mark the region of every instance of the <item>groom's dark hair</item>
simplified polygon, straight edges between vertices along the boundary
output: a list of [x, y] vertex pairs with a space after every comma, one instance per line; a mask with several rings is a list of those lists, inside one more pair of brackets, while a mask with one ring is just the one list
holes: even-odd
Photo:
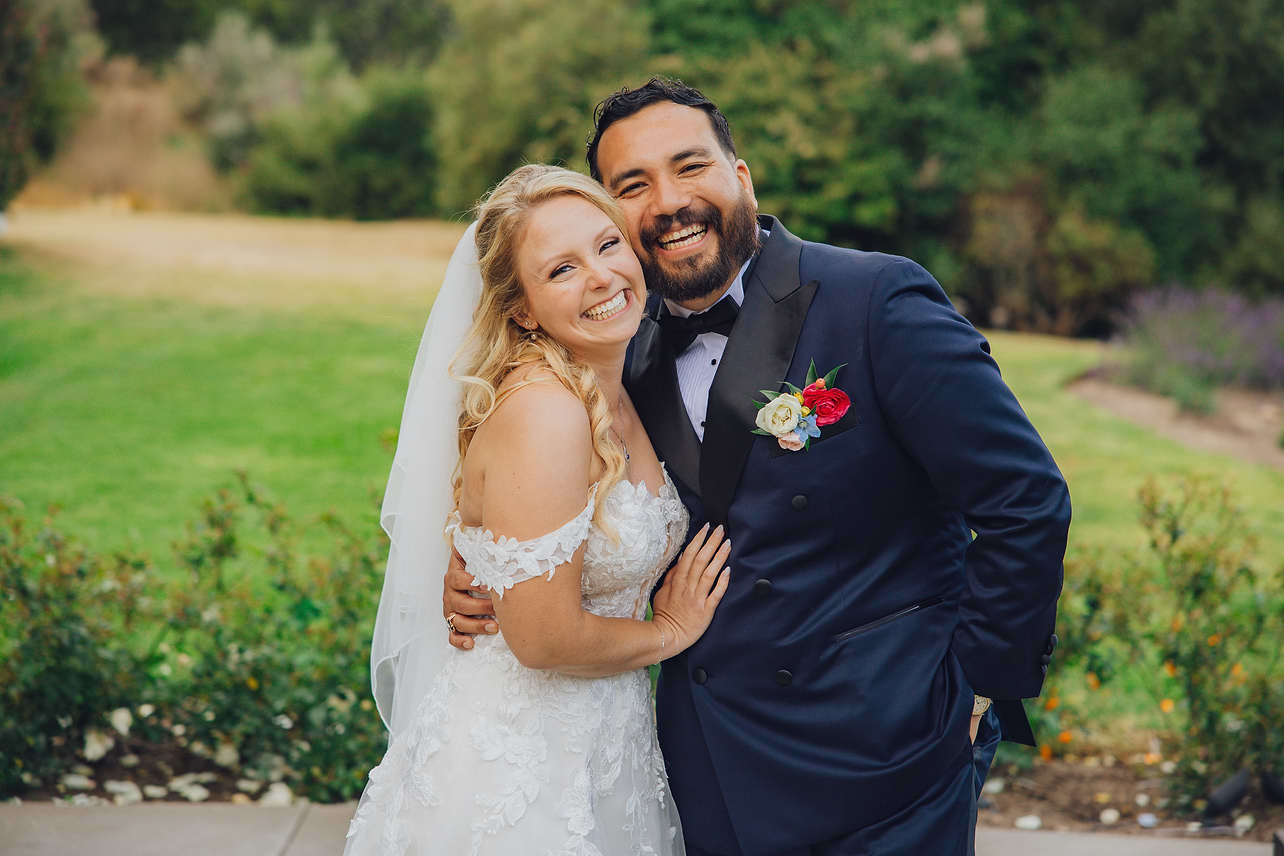
[[634, 114], [652, 104], [665, 101], [702, 110], [707, 114], [718, 142], [726, 154], [734, 160], [737, 156], [728, 121], [715, 104], [696, 89], [676, 80], [654, 75], [646, 84], [635, 89], [623, 88], [613, 93], [596, 106], [594, 113], [594, 131], [588, 142], [586, 157], [591, 176], [600, 183], [602, 179], [597, 163], [597, 152], [602, 135], [611, 124]]

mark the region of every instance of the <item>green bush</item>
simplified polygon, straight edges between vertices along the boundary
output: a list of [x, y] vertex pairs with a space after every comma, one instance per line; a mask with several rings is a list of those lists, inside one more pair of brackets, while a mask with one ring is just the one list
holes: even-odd
[[135, 703], [147, 686], [148, 656], [130, 648], [126, 638], [141, 632], [146, 621], [148, 580], [143, 564], [129, 558], [95, 556], [57, 532], [52, 514], [33, 526], [27, 522], [21, 504], [0, 500], [0, 796], [12, 794], [53, 775], [75, 761], [87, 732], [101, 722], [106, 711]]
[[351, 218], [367, 220], [426, 216], [433, 213], [438, 160], [431, 136], [434, 108], [423, 72], [375, 68], [362, 77], [359, 90], [350, 96], [318, 100], [299, 110], [278, 114], [264, 129], [264, 141], [253, 153], [245, 180], [245, 196], [252, 209], [263, 212]]
[[[387, 546], [382, 530], [370, 520], [355, 531], [330, 516], [321, 521], [333, 544], [325, 554], [301, 562], [296, 540], [300, 528], [240, 475], [236, 492], [224, 490], [202, 504], [201, 515], [174, 550], [184, 574], [163, 576], [144, 559], [124, 556], [98, 557], [70, 543], [47, 522], [33, 533], [16, 503], [0, 505], [0, 742], [0, 798], [48, 782], [74, 763], [92, 759], [82, 748], [110, 732], [112, 711], [134, 710], [134, 732], [156, 745], [168, 745], [260, 779], [284, 780], [296, 793], [321, 802], [356, 798], [385, 745], [386, 733], [369, 697], [369, 643]], [[162, 588], [157, 579], [175, 579]]]
[[[1241, 768], [1277, 772], [1284, 768], [1284, 741], [1278, 731], [1278, 712], [1284, 708], [1284, 676], [1279, 668], [1284, 650], [1284, 574], [1263, 577], [1252, 568], [1255, 543], [1228, 489], [1193, 478], [1174, 491], [1163, 492], [1151, 481], [1140, 491], [1141, 521], [1149, 546], [1143, 554], [1087, 553], [1066, 562], [1066, 587], [1060, 603], [1058, 663], [1037, 716], [1049, 747], [1071, 748], [1075, 737], [1102, 731], [1102, 694], [1121, 689], [1125, 676], [1151, 698], [1151, 716], [1141, 718], [1154, 726], [1177, 767], [1170, 782], [1182, 807], [1199, 808], [1198, 800]], [[1082, 679], [1087, 681], [1088, 696], [1066, 683]]]

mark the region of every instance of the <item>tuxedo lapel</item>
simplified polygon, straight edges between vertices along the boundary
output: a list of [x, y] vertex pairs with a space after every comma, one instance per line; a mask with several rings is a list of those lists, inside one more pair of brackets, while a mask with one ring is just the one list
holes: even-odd
[[761, 389], [779, 388], [793, 359], [795, 346], [819, 282], [802, 284], [799, 277], [799, 263], [803, 244], [773, 218], [762, 217], [759, 223], [771, 232], [751, 273], [746, 275], [744, 301], [710, 390], [703, 448], [699, 463], [700, 493], [710, 521], [725, 523], [732, 496], [753, 442], [756, 412], [753, 402]]
[[698, 495], [700, 491], [700, 441], [692, 426], [682, 399], [677, 377], [675, 356], [656, 319], [663, 303], [657, 294], [648, 300], [647, 311], [630, 345], [625, 376], [626, 385], [656, 451], [672, 475]]

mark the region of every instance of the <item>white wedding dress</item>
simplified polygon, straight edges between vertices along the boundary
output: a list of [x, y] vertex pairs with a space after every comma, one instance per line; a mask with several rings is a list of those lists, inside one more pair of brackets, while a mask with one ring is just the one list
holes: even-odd
[[[345, 856], [625, 856], [681, 856], [685, 851], [656, 736], [648, 673], [643, 669], [601, 678], [577, 677], [522, 667], [501, 635], [477, 637], [473, 651], [453, 651], [410, 725], [402, 730], [370, 777], [348, 834]], [[603, 498], [591, 490], [587, 507], [573, 521], [539, 538], [521, 542], [462, 524], [454, 514], [447, 531], [476, 581], [497, 592], [555, 571], [587, 540], [582, 576], [582, 605], [596, 615], [642, 619], [654, 584], [672, 561], [685, 538], [689, 517], [667, 473], [657, 497], [644, 486], [621, 481]], [[618, 531], [618, 545], [592, 523], [595, 501], [604, 503], [604, 516]]]

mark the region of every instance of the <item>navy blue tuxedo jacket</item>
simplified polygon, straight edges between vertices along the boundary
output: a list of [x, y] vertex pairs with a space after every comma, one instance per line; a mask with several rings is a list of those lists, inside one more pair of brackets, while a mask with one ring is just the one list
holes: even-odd
[[[726, 525], [732, 544], [729, 589], [708, 631], [693, 647], [663, 663], [657, 699], [658, 730], [687, 841], [708, 851], [756, 856], [823, 841], [886, 818], [949, 772], [968, 751], [973, 692], [995, 698], [1004, 738], [1034, 744], [1020, 699], [1038, 696], [1046, 669], [1040, 662], [1053, 631], [1071, 508], [1067, 486], [1050, 454], [1003, 380], [984, 337], [955, 310], [936, 280], [910, 259], [801, 241], [770, 216], [762, 218], [771, 235], [745, 277], [744, 301], [710, 391], [704, 442], [699, 443], [680, 398], [673, 351], [657, 323], [663, 302], [653, 294], [625, 365], [626, 388], [692, 515], [692, 533], [706, 521]], [[851, 397], [850, 411], [804, 451], [782, 451], [774, 437], [752, 434], [759, 389], [779, 389], [785, 380], [802, 387], [812, 360], [822, 374], [843, 363], [835, 385]]]

